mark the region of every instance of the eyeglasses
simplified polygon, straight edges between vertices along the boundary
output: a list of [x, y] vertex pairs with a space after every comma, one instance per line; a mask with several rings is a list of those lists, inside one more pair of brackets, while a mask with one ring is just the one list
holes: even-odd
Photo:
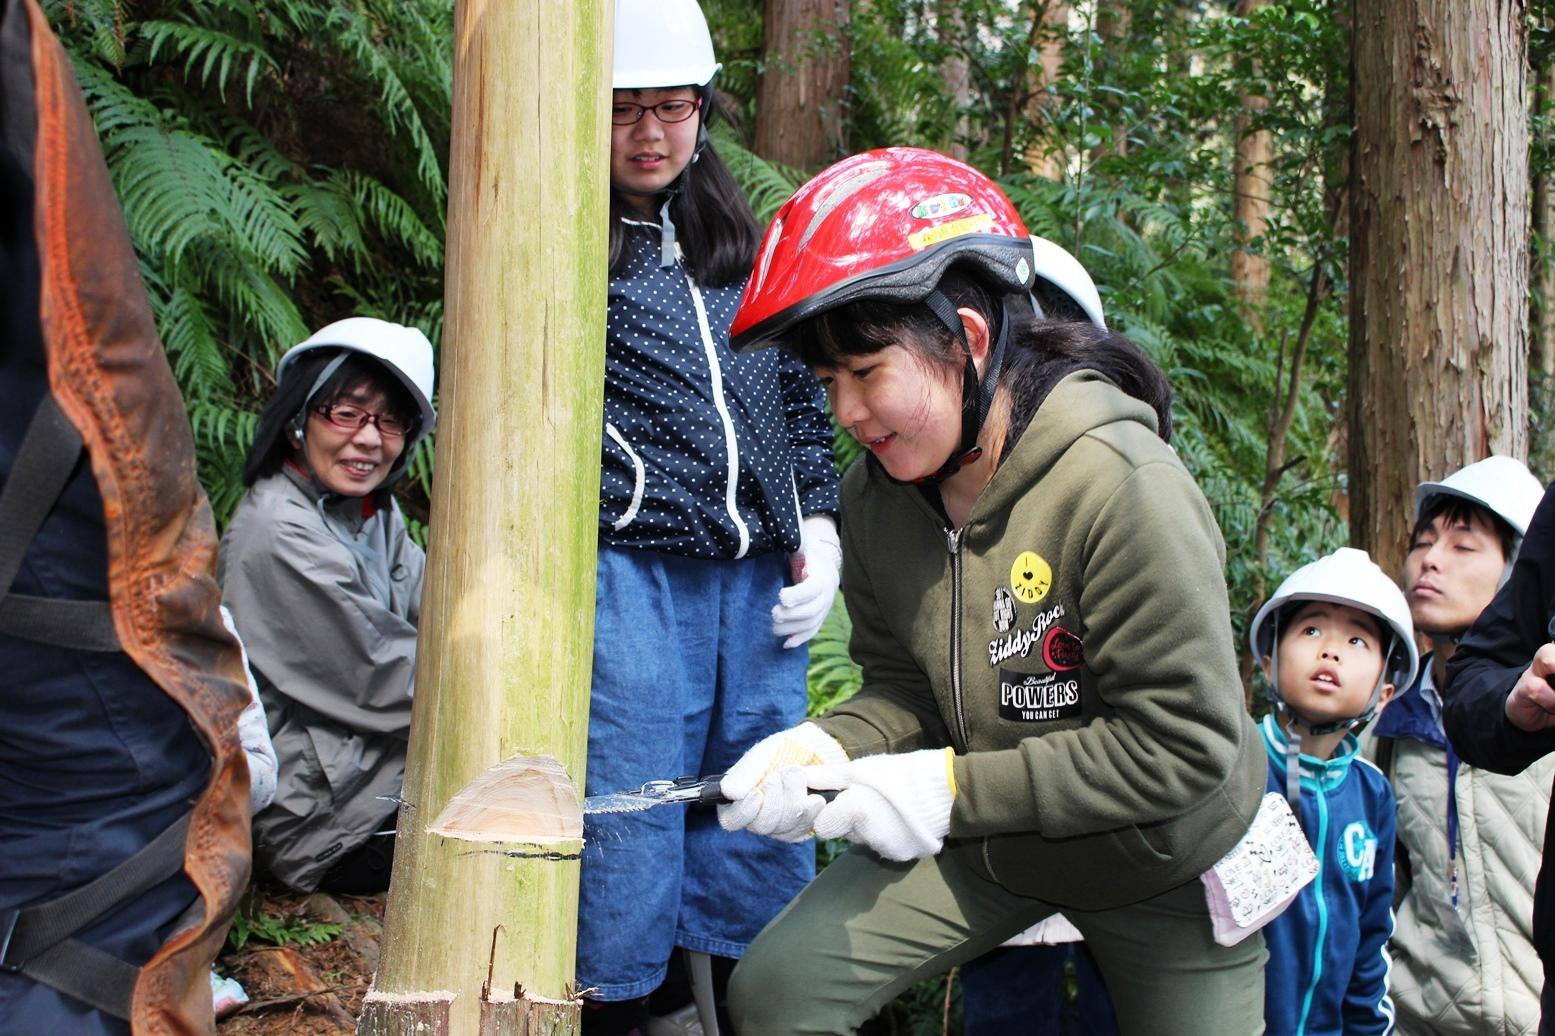
[[380, 435], [386, 439], [398, 439], [404, 437], [410, 430], [414, 422], [397, 415], [371, 412], [352, 404], [324, 404], [316, 407], [316, 413], [337, 428], [354, 433], [370, 423], [376, 426]]
[[619, 126], [632, 125], [640, 121], [646, 112], [652, 111], [660, 123], [671, 124], [687, 121], [700, 107], [700, 101], [683, 99], [670, 99], [651, 105], [643, 105], [632, 102], [622, 101], [614, 102], [612, 108], [612, 124]]

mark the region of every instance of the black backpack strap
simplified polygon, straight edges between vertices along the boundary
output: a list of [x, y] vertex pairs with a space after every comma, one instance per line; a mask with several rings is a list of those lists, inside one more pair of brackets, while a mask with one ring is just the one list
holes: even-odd
[[127, 1020], [139, 968], [72, 937], [115, 908], [142, 895], [182, 871], [190, 814], [185, 814], [134, 855], [91, 882], [55, 899], [31, 906], [0, 911], [0, 971], [20, 973], [109, 1014]]
[[0, 593], [0, 632], [30, 640], [86, 651], [109, 652], [121, 650], [108, 602], [66, 600], [9, 593], [26, 552], [68, 482], [83, 449], [82, 439], [50, 393], [44, 395], [33, 415], [11, 471], [0, 491]]

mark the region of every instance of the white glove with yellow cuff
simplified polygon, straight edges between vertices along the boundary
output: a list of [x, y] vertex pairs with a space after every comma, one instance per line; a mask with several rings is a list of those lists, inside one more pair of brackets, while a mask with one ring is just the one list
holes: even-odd
[[826, 802], [806, 785], [806, 775], [823, 766], [846, 764], [848, 756], [839, 743], [815, 724], [807, 722], [768, 737], [754, 745], [724, 774], [719, 790], [731, 802], [718, 806], [719, 824], [728, 831], [746, 830], [790, 842], [799, 842], [811, 837], [814, 819]]
[[875, 755], [806, 772], [809, 788], [843, 790], [813, 818], [814, 834], [824, 838], [843, 838], [869, 848], [885, 859], [904, 862], [938, 854], [947, 835], [956, 788], [953, 768], [954, 750], [948, 747], [900, 754]]

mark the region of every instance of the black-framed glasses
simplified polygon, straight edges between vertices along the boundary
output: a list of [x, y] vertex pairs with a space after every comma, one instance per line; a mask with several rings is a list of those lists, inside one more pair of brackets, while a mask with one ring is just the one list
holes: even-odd
[[640, 121], [646, 112], [652, 111], [661, 123], [670, 124], [683, 122], [690, 118], [701, 107], [698, 100], [678, 98], [662, 101], [653, 105], [644, 105], [627, 101], [614, 101], [612, 108], [612, 124], [619, 126], [632, 125]]
[[315, 408], [315, 412], [336, 427], [344, 431], [357, 432], [370, 423], [376, 426], [381, 436], [386, 439], [402, 439], [410, 430], [414, 422], [398, 415], [387, 413], [375, 413], [353, 404], [323, 404]]

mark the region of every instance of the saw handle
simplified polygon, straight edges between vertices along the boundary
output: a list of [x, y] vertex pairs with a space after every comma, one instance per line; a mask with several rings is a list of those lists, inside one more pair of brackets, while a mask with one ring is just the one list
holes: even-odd
[[[695, 801], [699, 803], [712, 804], [727, 804], [733, 801], [722, 794], [721, 781], [723, 774], [717, 774], [703, 778], [703, 784]], [[820, 795], [825, 801], [830, 802], [839, 794], [839, 790], [833, 789], [810, 789], [816, 794]]]

